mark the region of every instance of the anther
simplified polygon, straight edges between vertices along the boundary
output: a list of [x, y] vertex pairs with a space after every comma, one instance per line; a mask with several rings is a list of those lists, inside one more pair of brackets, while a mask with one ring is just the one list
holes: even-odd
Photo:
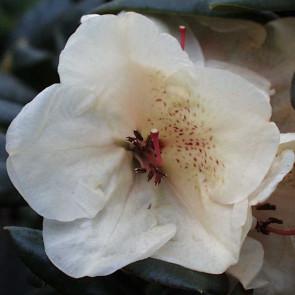
[[186, 27], [184, 26], [179, 26], [180, 36], [180, 44], [182, 49], [184, 50], [185, 46], [186, 32]]
[[256, 210], [276, 210], [276, 206], [269, 203], [264, 203], [266, 204], [261, 204], [256, 206]]
[[147, 171], [147, 169], [146, 168], [138, 167], [140, 168], [135, 168], [135, 172], [138, 173], [146, 173]]
[[147, 177], [147, 181], [149, 181], [153, 178], [154, 174], [154, 171], [152, 170], [151, 169], [148, 173]]
[[136, 138], [137, 139], [141, 141], [143, 141], [143, 138], [141, 134], [138, 130], [135, 130], [133, 131]]

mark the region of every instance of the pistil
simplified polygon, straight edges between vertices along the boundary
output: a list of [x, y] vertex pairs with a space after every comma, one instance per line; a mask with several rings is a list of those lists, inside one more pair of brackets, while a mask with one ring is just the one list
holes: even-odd
[[184, 50], [185, 46], [186, 32], [186, 27], [184, 26], [179, 26], [180, 36], [180, 44], [182, 49]]

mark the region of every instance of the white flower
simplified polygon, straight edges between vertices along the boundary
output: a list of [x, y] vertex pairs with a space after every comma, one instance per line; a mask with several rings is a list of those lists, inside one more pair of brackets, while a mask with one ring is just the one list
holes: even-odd
[[[294, 295], [295, 283], [294, 277], [295, 269], [295, 221], [294, 217], [295, 199], [294, 189], [295, 187], [295, 166], [294, 162], [295, 140], [295, 133], [288, 134], [282, 134], [280, 147], [276, 158], [270, 170], [258, 190], [251, 195], [250, 200], [251, 205], [259, 205], [253, 209], [253, 214], [258, 222], [262, 227], [254, 228], [251, 230], [243, 245], [239, 263], [229, 269], [229, 272], [240, 280], [247, 289], [255, 288], [254, 295]], [[276, 218], [273, 224], [268, 225], [263, 222], [269, 221], [269, 218]], [[268, 210], [263, 210], [261, 203], [268, 208]], [[277, 188], [275, 186], [284, 178]], [[274, 193], [267, 199], [270, 192]], [[283, 222], [283, 224], [276, 224], [275, 222]], [[263, 225], [267, 225], [266, 229]]]
[[[279, 132], [274, 123], [269, 122], [271, 111], [268, 94], [242, 78], [227, 71], [200, 67], [204, 62], [198, 42], [188, 32], [187, 47], [191, 60], [175, 38], [168, 34], [160, 32], [155, 24], [146, 18], [134, 13], [128, 13], [121, 17], [107, 15], [84, 18], [82, 24], [69, 40], [60, 57], [59, 70], [61, 83], [47, 88], [25, 107], [9, 128], [7, 135], [7, 150], [10, 154], [7, 164], [9, 174], [14, 184], [33, 209], [44, 217], [43, 232], [46, 253], [52, 262], [63, 271], [72, 277], [107, 275], [128, 264], [147, 257], [153, 257], [178, 264], [196, 270], [212, 273], [222, 273], [231, 265], [237, 263], [241, 245], [251, 225], [251, 213], [247, 198], [261, 183], [274, 160], [279, 142]], [[157, 187], [148, 182], [143, 174], [135, 175], [134, 169], [141, 164], [156, 183], [161, 182]], [[145, 142], [152, 129], [155, 145]], [[167, 174], [167, 178], [161, 179], [162, 174]]]

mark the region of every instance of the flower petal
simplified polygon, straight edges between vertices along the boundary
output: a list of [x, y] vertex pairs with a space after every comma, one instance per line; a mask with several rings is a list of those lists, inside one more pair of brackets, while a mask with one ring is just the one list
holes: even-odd
[[[59, 71], [61, 82], [67, 84], [78, 85], [94, 90], [103, 88], [105, 89], [114, 88], [114, 81], [122, 81], [123, 72], [128, 74], [131, 63], [135, 68], [138, 64], [144, 67], [154, 69], [160, 69], [165, 73], [169, 73], [183, 67], [192, 67], [192, 64], [187, 55], [181, 48], [178, 41], [170, 35], [159, 32], [155, 24], [145, 17], [135, 13], [130, 12], [120, 17], [112, 15], [104, 15], [90, 18], [82, 24], [70, 38], [60, 56]], [[124, 89], [127, 84], [120, 84], [115, 87]], [[104, 81], [103, 87], [99, 81]]]
[[259, 186], [249, 197], [250, 202], [251, 206], [254, 206], [265, 201], [275, 190], [277, 186], [282, 180], [291, 170], [293, 167], [294, 159], [295, 161], [294, 152], [291, 150], [286, 150], [279, 154], [275, 159], [270, 169], [264, 179]]
[[265, 286], [269, 282], [262, 278], [258, 278], [257, 276], [261, 269], [263, 265], [264, 250], [262, 246], [259, 242], [252, 238], [247, 237], [241, 249], [239, 261], [236, 265], [231, 266], [227, 271], [230, 274], [235, 277], [243, 284], [244, 288], [257, 288]]
[[[191, 80], [183, 73], [176, 73], [165, 81], [173, 85], [171, 93], [167, 90], [170, 99], [178, 103], [174, 105], [167, 100], [167, 110], [163, 109], [167, 114], [160, 113], [159, 118], [154, 117], [151, 121], [159, 123], [156, 127], [163, 136], [164, 146], [162, 150], [163, 169], [168, 176], [167, 178], [175, 193], [190, 211], [197, 210], [197, 199], [206, 194], [219, 203], [232, 204], [247, 198], [263, 179], [270, 167], [276, 153], [279, 141], [279, 133], [276, 125], [268, 121], [271, 113], [268, 96], [254, 86], [238, 76], [226, 71], [204, 68], [199, 68]], [[170, 122], [179, 122], [173, 126], [169, 127]]]
[[[216, 274], [224, 272], [229, 266], [237, 262], [241, 245], [246, 235], [242, 231], [249, 232], [249, 227], [248, 218], [251, 218], [251, 214], [248, 214], [249, 210], [248, 202], [246, 201], [232, 205], [222, 205], [208, 199], [196, 200], [199, 210], [196, 217], [189, 214], [188, 210], [175, 198], [167, 188], [167, 192], [162, 194], [162, 196], [155, 205], [159, 209], [159, 214], [158, 218], [163, 222], [171, 222], [177, 225], [177, 231], [175, 236], [169, 241], [158, 251], [152, 256], [155, 258], [178, 264], [193, 270]], [[246, 228], [242, 228], [247, 224]]]
[[139, 177], [128, 194], [128, 187], [120, 186], [106, 207], [93, 219], [81, 219], [70, 222], [61, 222], [44, 219], [43, 232], [46, 253], [52, 262], [64, 272], [73, 277], [107, 275], [133, 262], [149, 257], [169, 240], [175, 233], [176, 229], [175, 225], [167, 223], [162, 223], [157, 217], [151, 204], [153, 200], [161, 197], [159, 188], [151, 187], [144, 177]]
[[24, 108], [11, 125], [7, 133], [7, 150], [10, 155], [7, 164], [9, 175], [16, 187], [33, 209], [46, 218], [67, 221], [84, 217], [93, 217], [102, 208], [117, 188], [123, 185], [129, 187], [133, 179], [130, 155], [123, 149], [115, 144], [115, 131], [110, 129], [107, 123], [94, 107], [97, 99], [93, 94], [84, 90], [73, 88], [66, 89], [58, 85], [53, 85], [41, 93], [29, 104]]
[[269, 81], [260, 75], [246, 68], [232, 64], [225, 62], [213, 60], [209, 60], [207, 61], [206, 62], [206, 67], [224, 70], [229, 71], [235, 74], [240, 76], [245, 79], [249, 82], [265, 92], [266, 94], [271, 95], [272, 93], [271, 88], [270, 90], [271, 85], [270, 81]]

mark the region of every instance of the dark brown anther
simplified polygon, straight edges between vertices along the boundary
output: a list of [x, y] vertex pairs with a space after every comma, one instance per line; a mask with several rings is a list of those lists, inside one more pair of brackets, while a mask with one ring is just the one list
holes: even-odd
[[260, 232], [266, 235], [269, 235], [270, 232], [266, 229], [268, 225], [268, 224], [269, 223], [258, 220], [256, 224], [255, 228], [259, 234], [259, 232]]
[[138, 151], [141, 152], [143, 151], [143, 146], [136, 140], [133, 142], [131, 143], [133, 144], [135, 148], [137, 148]]
[[141, 134], [138, 130], [134, 130], [133, 132], [136, 138], [137, 139], [141, 141], [143, 141], [143, 138]]
[[276, 206], [269, 203], [264, 203], [266, 204], [261, 204], [256, 206], [256, 210], [276, 210]]
[[147, 181], [149, 181], [153, 178], [154, 174], [154, 171], [152, 170], [151, 169], [148, 173], [147, 177]]
[[127, 138], [126, 136], [127, 142], [128, 140], [131, 144], [132, 143], [137, 140], [136, 138], [128, 136]]
[[138, 173], [146, 173], [147, 171], [147, 169], [145, 168], [139, 167], [141, 168], [135, 168], [135, 172]]
[[273, 217], [269, 217], [268, 220], [264, 221], [258, 220], [256, 225], [255, 228], [258, 231], [256, 232], [260, 232], [266, 235], [269, 235], [270, 231], [269, 229], [268, 231], [268, 226], [273, 223], [279, 224], [283, 224], [283, 221], [279, 219]]
[[159, 185], [161, 182], [161, 175], [160, 175], [157, 173], [156, 172], [154, 183], [155, 186]]
[[283, 224], [283, 221], [279, 219], [272, 217], [271, 216], [268, 220], [269, 224], [274, 223], [279, 224]]

